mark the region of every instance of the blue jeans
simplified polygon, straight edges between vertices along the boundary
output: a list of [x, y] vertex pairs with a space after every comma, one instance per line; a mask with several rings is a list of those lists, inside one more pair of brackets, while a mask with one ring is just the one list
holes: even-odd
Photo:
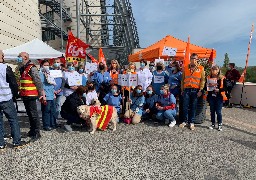
[[20, 144], [21, 140], [21, 135], [20, 128], [17, 115], [17, 112], [12, 99], [11, 100], [3, 102], [0, 102], [0, 139], [0, 146], [2, 146], [5, 144], [4, 139], [4, 128], [3, 113], [4, 113], [10, 124], [11, 130], [11, 135], [13, 139], [13, 144]]
[[175, 121], [176, 112], [175, 108], [174, 110], [170, 109], [169, 110], [165, 110], [159, 111], [157, 112], [156, 117], [157, 119], [163, 121], [166, 117], [170, 122]]
[[184, 89], [183, 96], [183, 122], [190, 123], [194, 123], [196, 114], [197, 104], [198, 98], [197, 94], [199, 90], [198, 89], [190, 88], [186, 88], [188, 89]]
[[43, 128], [50, 128], [48, 127], [56, 128], [56, 117], [55, 119], [56, 111], [55, 100], [47, 100], [47, 104], [45, 105], [41, 104], [42, 116]]
[[215, 124], [216, 120], [215, 119], [215, 114], [217, 114], [217, 118], [218, 124], [222, 124], [222, 114], [221, 110], [222, 112], [223, 102], [223, 98], [220, 96], [215, 97], [211, 96], [208, 96], [208, 100], [210, 107], [211, 116], [211, 120], [212, 124]]
[[55, 104], [56, 102], [56, 115], [55, 118], [56, 116], [56, 120], [59, 116], [61, 109], [61, 101], [62, 95], [56, 95]]

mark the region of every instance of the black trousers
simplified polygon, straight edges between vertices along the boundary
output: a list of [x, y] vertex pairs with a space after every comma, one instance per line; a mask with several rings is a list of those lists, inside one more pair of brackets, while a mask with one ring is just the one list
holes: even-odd
[[24, 103], [27, 114], [29, 118], [30, 126], [30, 133], [31, 135], [35, 135], [40, 133], [40, 122], [37, 109], [36, 98], [34, 98], [24, 97], [23, 99], [23, 103]]

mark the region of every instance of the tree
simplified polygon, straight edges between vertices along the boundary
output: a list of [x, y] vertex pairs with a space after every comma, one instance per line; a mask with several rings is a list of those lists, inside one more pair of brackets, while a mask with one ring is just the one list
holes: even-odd
[[224, 74], [225, 74], [228, 68], [228, 66], [230, 62], [228, 55], [228, 53], [225, 53], [224, 62], [223, 67], [221, 69]]
[[224, 63], [223, 66], [224, 68], [228, 68], [228, 66], [230, 62], [228, 55], [228, 53], [225, 53]]

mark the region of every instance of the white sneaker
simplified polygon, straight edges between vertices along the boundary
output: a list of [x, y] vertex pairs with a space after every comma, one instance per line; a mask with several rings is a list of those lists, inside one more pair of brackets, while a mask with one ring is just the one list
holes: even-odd
[[65, 129], [69, 132], [72, 132], [72, 128], [71, 125], [64, 125]]
[[210, 127], [209, 125], [209, 129], [213, 130], [215, 127], [215, 125], [213, 123]]
[[169, 124], [169, 127], [174, 127], [176, 125], [176, 121], [175, 120], [173, 121]]

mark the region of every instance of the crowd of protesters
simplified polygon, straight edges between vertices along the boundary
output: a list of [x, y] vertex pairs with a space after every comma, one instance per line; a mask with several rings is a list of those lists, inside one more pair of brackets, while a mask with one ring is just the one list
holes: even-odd
[[[222, 112], [223, 102], [227, 101], [227, 105], [229, 105], [230, 93], [240, 75], [238, 71], [234, 69], [234, 64], [230, 62], [230, 70], [226, 72], [226, 77], [222, 75], [218, 66], [213, 66], [210, 71], [210, 75], [206, 77], [204, 68], [198, 62], [199, 59], [197, 54], [192, 54], [190, 58], [190, 64], [182, 69], [177, 61], [171, 61], [169, 65], [165, 67], [163, 63], [159, 62], [158, 63], [150, 62], [148, 69], [147, 66], [147, 60], [140, 60], [140, 67], [136, 67], [136, 63], [130, 63], [126, 69], [120, 66], [117, 60], [112, 60], [109, 68], [103, 63], [98, 63], [98, 70], [87, 75], [84, 64], [76, 67], [71, 62], [64, 66], [59, 59], [55, 59], [53, 66], [46, 60], [41, 61], [39, 71], [29, 58], [29, 54], [25, 52], [21, 52], [18, 56], [17, 61], [19, 65], [20, 78], [18, 84], [11, 68], [4, 63], [4, 54], [0, 50], [0, 149], [4, 149], [6, 146], [5, 138], [6, 134], [3, 123], [3, 113], [10, 123], [13, 147], [21, 147], [27, 143], [21, 140], [20, 128], [16, 110], [13, 102], [18, 98], [22, 99], [29, 119], [30, 127], [28, 135], [33, 142], [41, 138], [40, 129], [40, 120], [38, 115], [37, 100], [41, 102], [42, 120], [43, 131], [50, 131], [60, 127], [58, 120], [60, 117], [66, 120], [64, 127], [68, 132], [72, 131], [72, 124], [83, 124], [84, 126], [91, 127], [77, 114], [77, 107], [81, 105], [91, 105], [95, 99], [98, 99], [102, 105], [110, 105], [116, 107], [119, 117], [119, 122], [138, 124], [143, 120], [150, 120], [155, 123], [161, 123], [173, 128], [176, 124], [178, 119], [177, 114], [179, 108], [181, 109], [182, 117], [179, 121], [179, 127], [183, 128], [188, 125], [191, 130], [195, 130], [195, 122], [198, 97], [206, 96], [210, 106], [212, 124], [208, 128], [215, 129], [215, 117], [217, 114], [217, 129], [222, 132]], [[118, 85], [118, 74], [138, 74], [138, 85], [134, 87], [122, 87]], [[69, 85], [69, 79], [75, 76], [82, 76], [82, 82], [80, 86], [73, 85]], [[50, 70], [62, 70], [63, 77], [52, 78], [50, 74]], [[178, 107], [181, 100], [183, 105]]]

